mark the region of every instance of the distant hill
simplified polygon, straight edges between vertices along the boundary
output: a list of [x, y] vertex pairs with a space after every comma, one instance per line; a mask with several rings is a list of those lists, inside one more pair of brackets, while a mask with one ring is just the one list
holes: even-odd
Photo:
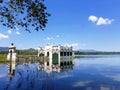
[[100, 52], [100, 51], [92, 49], [80, 49], [76, 51], [83, 52]]
[[7, 47], [0, 47], [0, 51], [8, 51], [9, 48]]
[[120, 54], [120, 52], [108, 51], [100, 51], [92, 49], [80, 49], [78, 50], [75, 51], [76, 56], [78, 53], [78, 55], [83, 54], [88, 55], [93, 54], [91, 55], [96, 54], [94, 55], [99, 54]]
[[32, 51], [36, 49], [33, 48], [28, 48], [30, 49], [26, 49]]
[[32, 48], [25, 48], [23, 49], [16, 49], [19, 51], [33, 51], [37, 49]]

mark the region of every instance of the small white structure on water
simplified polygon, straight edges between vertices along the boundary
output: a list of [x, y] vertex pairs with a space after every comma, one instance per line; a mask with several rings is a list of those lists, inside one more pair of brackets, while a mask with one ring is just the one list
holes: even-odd
[[13, 62], [17, 60], [16, 53], [16, 48], [12, 42], [11, 45], [9, 47], [9, 52], [7, 56], [7, 60], [12, 61], [13, 61]]
[[70, 57], [74, 56], [73, 47], [71, 46], [67, 46], [55, 45], [57, 46], [47, 44], [45, 47], [46, 48], [40, 47], [38, 47], [38, 56], [48, 56], [50, 58], [55, 58], [56, 55], [58, 58], [63, 57]]

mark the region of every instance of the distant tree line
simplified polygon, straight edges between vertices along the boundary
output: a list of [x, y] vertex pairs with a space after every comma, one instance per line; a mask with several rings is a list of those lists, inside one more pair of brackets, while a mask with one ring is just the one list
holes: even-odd
[[[17, 55], [37, 55], [37, 50], [31, 50], [27, 49], [29, 50], [16, 50]], [[0, 54], [5, 55], [9, 54], [8, 53], [8, 51], [0, 51]]]
[[37, 55], [37, 50], [18, 50], [16, 51], [17, 55]]
[[0, 51], [0, 54], [7, 54], [9, 52], [7, 51]]

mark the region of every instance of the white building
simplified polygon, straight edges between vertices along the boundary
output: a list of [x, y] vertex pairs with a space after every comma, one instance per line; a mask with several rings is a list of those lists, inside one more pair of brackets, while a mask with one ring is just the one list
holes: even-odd
[[74, 56], [74, 54], [72, 46], [65, 46], [57, 45], [55, 46], [47, 44], [44, 48], [42, 47], [38, 47], [38, 56], [48, 56], [49, 58], [53, 58], [57, 55], [54, 54], [57, 54], [59, 59], [59, 57], [69, 57]]
[[50, 57], [48, 58], [53, 60], [53, 62], [60, 63], [61, 58], [69, 58], [74, 56], [74, 54], [72, 46], [67, 46], [55, 45], [57, 46], [47, 44], [43, 49], [43, 47], [39, 47], [38, 50], [38, 56], [45, 56]]

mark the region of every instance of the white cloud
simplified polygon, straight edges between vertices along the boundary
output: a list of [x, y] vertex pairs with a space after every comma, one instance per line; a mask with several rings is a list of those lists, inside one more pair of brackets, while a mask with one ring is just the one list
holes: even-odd
[[48, 37], [43, 40], [53, 40], [55, 38], [51, 37]]
[[12, 30], [8, 30], [7, 32], [8, 34], [12, 34]]
[[[18, 30], [20, 29], [16, 29], [17, 31], [15, 33], [14, 30], [11, 29], [7, 31], [8, 34], [12, 34], [14, 32], [14, 34], [20, 35], [21, 34]], [[15, 28], [16, 28], [16, 27], [15, 26]]]
[[96, 25], [104, 25], [111, 24], [114, 20], [115, 19], [111, 19], [111, 20], [107, 18], [104, 18], [100, 17], [97, 22]]
[[60, 37], [60, 35], [57, 35], [53, 37], [48, 36], [50, 37], [47, 37], [43, 39], [45, 40], [54, 40]]
[[59, 36], [61, 35], [56, 35], [57, 38], [61, 37]]
[[10, 37], [7, 35], [3, 35], [5, 34], [0, 33], [0, 39], [5, 39]]
[[95, 16], [91, 15], [92, 16], [89, 16], [88, 20], [92, 22], [95, 22], [97, 26], [98, 25], [104, 25], [111, 24], [114, 20], [115, 19], [111, 19], [100, 17]]
[[71, 46], [76, 47], [80, 44], [77, 43], [73, 43], [72, 45], [71, 43]]
[[92, 22], [96, 22], [98, 19], [98, 17], [92, 15], [90, 16], [89, 16], [88, 20]]
[[80, 44], [76, 43], [72, 43], [74, 44], [65, 44], [65, 46], [72, 47], [70, 46], [75, 47], [76, 47]]
[[20, 32], [17, 31], [16, 34], [19, 35], [20, 35]]

